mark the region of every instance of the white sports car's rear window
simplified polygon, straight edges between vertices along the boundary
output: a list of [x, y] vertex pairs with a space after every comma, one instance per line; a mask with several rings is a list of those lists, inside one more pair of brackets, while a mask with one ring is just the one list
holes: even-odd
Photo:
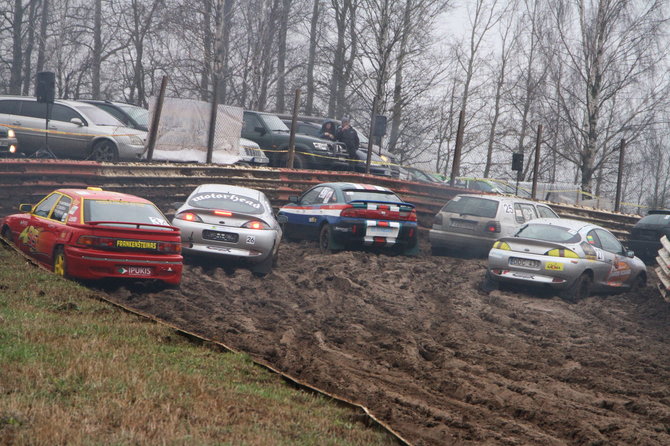
[[259, 201], [250, 197], [233, 193], [211, 192], [203, 192], [192, 195], [188, 200], [188, 205], [199, 208], [223, 210], [239, 213], [252, 214], [260, 214], [264, 212], [263, 204]]
[[516, 235], [518, 237], [562, 243], [576, 243], [581, 239], [580, 235], [575, 230], [553, 225], [541, 224], [535, 224], [531, 223], [521, 228]]

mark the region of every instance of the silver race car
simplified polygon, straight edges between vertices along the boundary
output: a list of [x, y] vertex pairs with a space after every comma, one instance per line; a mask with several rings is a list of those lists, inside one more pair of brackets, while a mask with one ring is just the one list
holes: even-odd
[[500, 282], [512, 282], [535, 286], [547, 286], [559, 291], [560, 296], [567, 300], [574, 301], [587, 297], [592, 291], [610, 291], [645, 287], [647, 276], [645, 264], [630, 251], [626, 251], [614, 235], [600, 226], [576, 220], [548, 218], [534, 220], [521, 227], [514, 236], [501, 238], [495, 242], [489, 253], [489, 259], [484, 288], [489, 291], [497, 287]]
[[264, 275], [270, 272], [276, 260], [282, 232], [274, 216], [270, 202], [262, 192], [249, 188], [219, 184], [205, 184], [197, 187], [177, 210], [172, 224], [181, 229], [182, 250], [185, 255], [218, 256], [243, 260], [252, 264], [251, 270], [258, 275]]

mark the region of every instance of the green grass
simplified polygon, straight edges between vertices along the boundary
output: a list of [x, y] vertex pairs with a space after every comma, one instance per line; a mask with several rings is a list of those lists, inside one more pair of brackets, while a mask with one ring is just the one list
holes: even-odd
[[0, 444], [134, 445], [139, 444], [198, 445], [371, 445], [394, 444], [394, 438], [381, 430], [368, 428], [357, 421], [359, 413], [337, 404], [322, 396], [294, 389], [277, 376], [253, 364], [246, 355], [221, 352], [203, 345], [194, 344], [170, 329], [117, 309], [96, 299], [90, 290], [34, 267], [8, 249], [0, 247]]

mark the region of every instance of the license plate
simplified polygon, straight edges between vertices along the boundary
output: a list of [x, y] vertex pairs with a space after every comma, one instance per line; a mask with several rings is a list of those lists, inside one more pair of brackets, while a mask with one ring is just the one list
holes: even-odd
[[235, 233], [222, 232], [209, 230], [203, 230], [202, 235], [203, 239], [210, 240], [226, 242], [235, 243], [239, 240], [239, 235]]
[[472, 229], [476, 226], [476, 222], [469, 221], [465, 220], [451, 219], [450, 224], [451, 227], [467, 229]]
[[509, 259], [509, 264], [514, 266], [518, 266], [530, 268], [535, 268], [539, 267], [540, 263], [540, 261], [532, 259], [527, 259], [513, 257]]
[[149, 267], [137, 266], [122, 266], [117, 269], [118, 273], [123, 275], [139, 277], [149, 276], [153, 275], [153, 268]]
[[123, 249], [132, 249], [157, 250], [157, 242], [150, 241], [134, 240], [117, 239], [115, 242], [115, 247]]
[[388, 234], [393, 232], [395, 228], [387, 227], [376, 226], [372, 226], [368, 228], [371, 232], [373, 232], [377, 234]]
[[555, 271], [562, 271], [564, 270], [564, 266], [562, 263], [556, 262], [548, 262], [544, 265], [546, 270]]

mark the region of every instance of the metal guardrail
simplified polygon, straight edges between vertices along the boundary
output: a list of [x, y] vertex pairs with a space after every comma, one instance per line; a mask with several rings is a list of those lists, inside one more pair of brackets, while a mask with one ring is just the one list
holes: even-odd
[[665, 235], [661, 239], [662, 248], [658, 252], [656, 259], [658, 265], [655, 270], [659, 279], [658, 288], [665, 301], [670, 302], [670, 241]]
[[[32, 203], [56, 188], [98, 186], [111, 190], [142, 196], [154, 202], [166, 212], [171, 209], [173, 203], [183, 201], [197, 185], [208, 183], [227, 183], [259, 189], [266, 194], [274, 206], [279, 207], [287, 202], [290, 195], [298, 195], [307, 188], [320, 183], [342, 181], [380, 185], [392, 189], [405, 200], [416, 205], [419, 225], [425, 228], [431, 227], [434, 216], [445, 203], [454, 196], [469, 190], [436, 183], [420, 183], [353, 172], [346, 172], [265, 168], [221, 165], [167, 163], [100, 163], [87, 161], [46, 160], [38, 159], [0, 159], [0, 216], [14, 213], [20, 203]], [[631, 227], [641, 217], [570, 205], [549, 203], [560, 216], [591, 221], [609, 229], [621, 238], [626, 238]]]

